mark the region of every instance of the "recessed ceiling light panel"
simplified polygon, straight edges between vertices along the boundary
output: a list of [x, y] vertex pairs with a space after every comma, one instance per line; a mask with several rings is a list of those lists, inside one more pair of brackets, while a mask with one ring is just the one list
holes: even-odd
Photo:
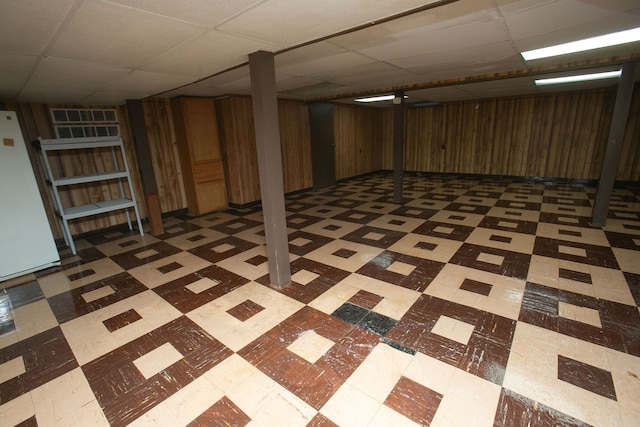
[[618, 71], [613, 71], [596, 73], [577, 75], [566, 76], [554, 78], [550, 78], [542, 79], [535, 80], [535, 84], [539, 86], [546, 85], [559, 84], [566, 83], [577, 82], [613, 78], [618, 78], [621, 74], [621, 70], [616, 70]]
[[640, 41], [640, 27], [636, 28], [604, 35], [566, 43], [533, 50], [527, 51], [521, 53], [522, 57], [527, 61], [590, 50], [618, 45]]

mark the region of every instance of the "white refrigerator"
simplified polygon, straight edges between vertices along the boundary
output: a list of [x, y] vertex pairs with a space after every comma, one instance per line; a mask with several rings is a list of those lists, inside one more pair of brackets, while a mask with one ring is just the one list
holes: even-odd
[[32, 167], [15, 112], [0, 111], [0, 263], [0, 282], [15, 277], [60, 264], [60, 259], [37, 185]]

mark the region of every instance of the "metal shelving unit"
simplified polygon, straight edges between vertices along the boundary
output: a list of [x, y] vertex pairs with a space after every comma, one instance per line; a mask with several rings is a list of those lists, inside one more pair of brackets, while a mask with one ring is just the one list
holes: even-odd
[[[132, 230], [132, 224], [129, 209], [133, 207], [140, 235], [144, 234], [122, 140], [120, 137], [92, 137], [88, 138], [41, 139], [32, 143], [40, 154], [40, 158], [46, 180], [51, 192], [55, 210], [60, 222], [66, 244], [70, 247], [72, 253], [76, 255], [76, 250], [68, 224], [69, 220], [125, 209], [129, 229]], [[53, 174], [49, 159], [49, 153], [64, 150], [95, 149], [98, 148], [111, 148], [115, 169], [111, 171], [85, 175], [56, 177]], [[59, 191], [61, 187], [78, 184], [105, 182], [111, 180], [117, 180], [120, 188], [120, 198], [105, 200], [84, 205], [64, 207], [61, 201]], [[123, 180], [127, 182], [129, 190], [130, 198], [126, 196]], [[117, 152], [119, 148], [122, 160], [122, 165], [118, 159]]]

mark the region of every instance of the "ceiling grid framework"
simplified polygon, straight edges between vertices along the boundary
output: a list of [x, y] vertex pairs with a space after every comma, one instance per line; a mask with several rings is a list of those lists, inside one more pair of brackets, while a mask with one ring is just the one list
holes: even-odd
[[[302, 0], [190, 0], [178, 3], [171, 0], [3, 0], [0, 6], [0, 99], [4, 102], [121, 105], [128, 99], [167, 98], [178, 96], [219, 96], [251, 93], [247, 55], [259, 50], [274, 51], [278, 96], [304, 100], [344, 98], [343, 102], [352, 102], [352, 96], [397, 89], [408, 89], [408, 103], [427, 100], [441, 102], [540, 93], [560, 88], [536, 88], [534, 80], [540, 72], [552, 78], [565, 68], [607, 71], [628, 60], [640, 60], [640, 42], [571, 55], [526, 62], [518, 52], [639, 26], [640, 4], [637, 0], [386, 0], [382, 1]], [[566, 85], [564, 91], [616, 84], [612, 80]]]

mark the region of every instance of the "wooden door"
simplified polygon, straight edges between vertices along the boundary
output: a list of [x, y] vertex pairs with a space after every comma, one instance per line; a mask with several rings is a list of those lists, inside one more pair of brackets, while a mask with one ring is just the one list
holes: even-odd
[[172, 110], [178, 147], [182, 169], [188, 208], [190, 214], [202, 214], [222, 209], [227, 207], [227, 199], [225, 179], [219, 140], [214, 101], [206, 98], [177, 98], [172, 101]]

